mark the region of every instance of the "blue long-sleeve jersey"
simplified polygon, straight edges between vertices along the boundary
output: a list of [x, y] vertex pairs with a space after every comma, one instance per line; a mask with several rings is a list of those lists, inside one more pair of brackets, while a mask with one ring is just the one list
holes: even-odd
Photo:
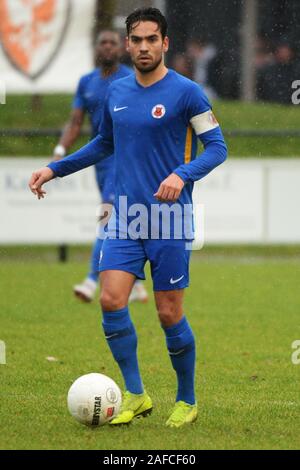
[[[114, 153], [115, 161], [115, 184], [116, 210], [118, 214], [118, 201], [120, 196], [126, 196], [128, 206], [139, 203], [149, 208], [154, 204], [159, 204], [154, 196], [163, 180], [174, 172], [186, 182], [178, 201], [181, 206], [192, 204], [192, 193], [194, 181], [201, 179], [226, 159], [227, 149], [221, 130], [212, 112], [210, 104], [201, 87], [192, 81], [169, 69], [164, 78], [148, 87], [141, 86], [134, 75], [113, 82], [110, 86], [105, 102], [102, 122], [99, 129], [99, 135], [83, 148], [66, 158], [48, 165], [56, 176], [62, 177], [94, 164]], [[204, 146], [204, 151], [197, 157], [197, 135]]]

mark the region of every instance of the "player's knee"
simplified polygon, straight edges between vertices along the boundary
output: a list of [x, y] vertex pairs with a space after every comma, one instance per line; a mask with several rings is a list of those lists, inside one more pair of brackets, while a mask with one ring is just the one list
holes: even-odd
[[178, 295], [178, 293], [172, 291], [170, 292], [166, 292], [162, 295], [157, 296], [156, 301], [157, 309], [160, 322], [164, 327], [168, 327], [173, 325], [179, 322], [182, 317], [183, 313], [182, 302], [182, 294]]
[[119, 295], [115, 293], [103, 290], [101, 293], [100, 298], [100, 304], [103, 311], [115, 311], [125, 307], [124, 303], [124, 299]]
[[168, 327], [173, 325], [177, 323], [180, 313], [177, 309], [175, 305], [169, 304], [164, 304], [158, 307], [158, 314], [160, 322], [163, 326]]

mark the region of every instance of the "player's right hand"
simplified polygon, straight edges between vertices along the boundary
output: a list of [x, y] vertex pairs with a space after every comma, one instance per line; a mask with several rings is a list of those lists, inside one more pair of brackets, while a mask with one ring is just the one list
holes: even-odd
[[47, 192], [43, 190], [43, 184], [49, 181], [54, 178], [54, 173], [50, 168], [46, 167], [44, 167], [32, 173], [32, 175], [29, 182], [29, 187], [33, 194], [35, 194], [38, 198], [39, 199], [44, 198], [45, 193]]

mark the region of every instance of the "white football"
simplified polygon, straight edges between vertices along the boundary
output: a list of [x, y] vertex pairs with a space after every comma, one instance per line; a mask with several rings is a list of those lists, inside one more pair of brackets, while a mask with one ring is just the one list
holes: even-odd
[[79, 422], [88, 426], [100, 426], [113, 419], [119, 412], [121, 404], [122, 398], [121, 392], [117, 384], [110, 378], [102, 374], [96, 373], [91, 373], [80, 377], [73, 383], [69, 390], [67, 400], [69, 412]]

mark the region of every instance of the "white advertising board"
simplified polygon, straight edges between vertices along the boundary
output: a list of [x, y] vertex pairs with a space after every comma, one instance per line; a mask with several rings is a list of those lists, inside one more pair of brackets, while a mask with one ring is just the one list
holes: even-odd
[[[195, 184], [194, 195], [194, 205], [200, 208], [200, 216], [196, 221], [196, 244], [209, 243], [300, 243], [300, 217], [299, 213], [300, 195], [300, 159], [233, 159], [227, 161], [205, 178]], [[28, 181], [32, 171], [40, 166], [44, 166], [47, 160], [32, 158], [0, 158], [0, 244], [70, 243], [81, 243], [92, 242], [96, 232], [96, 216], [99, 203], [99, 198], [92, 167], [63, 179], [58, 179], [46, 185], [48, 193], [44, 200], [38, 201], [28, 190]]]
[[93, 168], [87, 169], [63, 179], [57, 179], [45, 185], [48, 197], [38, 201], [28, 188], [28, 182], [32, 171], [46, 164], [46, 160], [22, 158], [12, 159], [0, 159], [0, 244], [14, 244], [23, 243], [33, 244], [37, 243], [42, 244], [84, 243], [89, 242], [95, 238], [96, 230], [96, 215], [99, 204], [99, 197], [95, 181]]

